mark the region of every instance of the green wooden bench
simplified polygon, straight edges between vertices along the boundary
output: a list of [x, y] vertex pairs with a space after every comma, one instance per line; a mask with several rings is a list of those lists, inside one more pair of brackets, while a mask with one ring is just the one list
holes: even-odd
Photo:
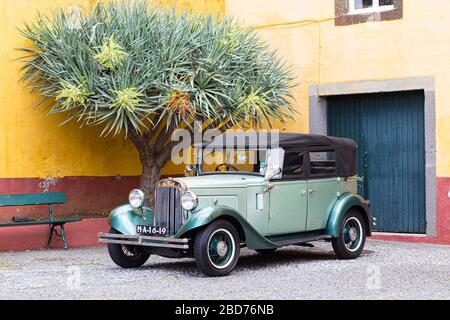
[[[47, 245], [47, 248], [50, 248], [53, 235], [54, 234], [62, 239], [64, 243], [64, 249], [67, 250], [67, 243], [65, 237], [64, 225], [67, 223], [82, 221], [80, 218], [61, 219], [54, 219], [53, 214], [52, 205], [59, 204], [65, 204], [67, 201], [67, 196], [63, 193], [42, 193], [40, 194], [24, 194], [0, 195], [0, 207], [24, 206], [41, 205], [48, 205], [49, 211], [49, 218], [46, 220], [15, 222], [17, 221], [11, 222], [0, 223], [0, 227], [24, 226], [37, 225], [49, 225], [50, 233]], [[61, 232], [59, 234], [56, 227], [59, 227]]]

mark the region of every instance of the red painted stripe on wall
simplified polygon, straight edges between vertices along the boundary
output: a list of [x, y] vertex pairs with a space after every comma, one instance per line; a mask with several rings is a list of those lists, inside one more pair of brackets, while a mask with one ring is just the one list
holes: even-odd
[[[0, 228], [0, 252], [11, 251], [16, 251], [35, 250], [42, 249], [46, 247], [49, 235], [49, 227], [45, 225], [40, 226], [5, 227]], [[108, 218], [102, 219], [90, 219], [79, 222], [67, 224], [65, 225], [66, 239], [68, 243], [69, 249], [101, 245], [98, 241], [97, 236], [99, 232], [109, 232]], [[54, 235], [53, 238], [51, 248], [63, 249], [63, 241]]]
[[[54, 205], [55, 216], [62, 217], [73, 216], [77, 215], [81, 217], [85, 215], [103, 213], [107, 213], [117, 206], [128, 202], [128, 195], [129, 191], [139, 186], [139, 177], [66, 177], [58, 180], [55, 186], [50, 186], [49, 192], [63, 192], [67, 194], [68, 198], [68, 202], [63, 205]], [[40, 193], [44, 190], [38, 186], [42, 179], [26, 178], [11, 179], [0, 179], [0, 194]], [[48, 208], [45, 206], [31, 206], [29, 207], [20, 207], [0, 208], [0, 221], [11, 221], [13, 216], [22, 215], [30, 216], [35, 219], [46, 217], [48, 216]]]
[[437, 232], [438, 238], [450, 243], [450, 178], [438, 178], [437, 181]]

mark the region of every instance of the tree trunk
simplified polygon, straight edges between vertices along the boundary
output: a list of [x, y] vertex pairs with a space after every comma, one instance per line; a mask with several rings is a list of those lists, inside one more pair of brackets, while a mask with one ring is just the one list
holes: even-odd
[[154, 205], [154, 196], [156, 184], [160, 180], [162, 168], [165, 166], [170, 159], [171, 153], [174, 145], [170, 142], [166, 143], [170, 136], [167, 134], [160, 135], [156, 144], [152, 143], [152, 137], [154, 132], [149, 132], [148, 134], [142, 135], [134, 130], [130, 130], [129, 133], [130, 138], [138, 151], [142, 167], [142, 174], [140, 180], [140, 188], [145, 194], [146, 205], [153, 209]]
[[154, 200], [155, 188], [157, 183], [160, 179], [161, 175], [161, 168], [157, 165], [153, 164], [156, 162], [154, 158], [150, 160], [142, 161], [142, 174], [140, 180], [140, 188], [144, 193], [146, 197], [146, 203], [150, 208], [154, 208]]

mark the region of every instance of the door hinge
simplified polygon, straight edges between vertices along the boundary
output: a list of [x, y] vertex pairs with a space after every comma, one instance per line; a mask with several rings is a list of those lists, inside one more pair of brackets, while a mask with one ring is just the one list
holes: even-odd
[[274, 185], [270, 183], [268, 183], [263, 191], [265, 192], [263, 193], [266, 193], [271, 190], [274, 189]]

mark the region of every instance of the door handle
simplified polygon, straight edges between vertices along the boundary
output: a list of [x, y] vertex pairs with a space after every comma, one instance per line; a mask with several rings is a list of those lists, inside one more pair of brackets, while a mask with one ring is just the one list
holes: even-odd
[[317, 191], [313, 189], [309, 189], [309, 193], [312, 194], [316, 192]]
[[368, 152], [365, 152], [363, 156], [363, 169], [366, 170], [368, 169], [368, 160], [367, 162], [368, 156]]
[[304, 196], [307, 194], [307, 190], [305, 189], [301, 191], [301, 195]]

